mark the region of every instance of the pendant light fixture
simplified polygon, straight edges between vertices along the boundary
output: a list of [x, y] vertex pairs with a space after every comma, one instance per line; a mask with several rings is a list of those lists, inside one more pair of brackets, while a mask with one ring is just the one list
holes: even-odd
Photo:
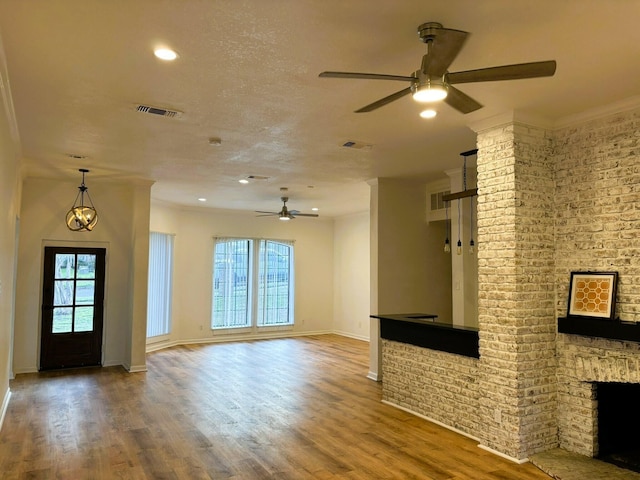
[[460, 205], [461, 200], [459, 198], [457, 202], [458, 214], [457, 220], [458, 226], [458, 234], [457, 247], [456, 251], [457, 255], [461, 255], [462, 253], [461, 232], [461, 203]]
[[[98, 216], [88, 192], [88, 189], [85, 185], [85, 174], [90, 171], [86, 169], [78, 169], [82, 174], [82, 182], [78, 189], [79, 190], [72, 207], [68, 212], [66, 216], [66, 223], [68, 228], [73, 231], [92, 231], [98, 220]], [[85, 194], [88, 201], [88, 204], [85, 204]]]
[[444, 246], [444, 252], [446, 253], [450, 253], [451, 249], [449, 237], [450, 224], [449, 219], [449, 202], [445, 202], [445, 234], [446, 236]]
[[[448, 217], [448, 208], [451, 201], [457, 200], [458, 204], [458, 236], [456, 252], [458, 255], [462, 255], [461, 227], [462, 211], [461, 204], [461, 200], [470, 196], [470, 229], [469, 254], [475, 254], [475, 243], [473, 238], [474, 226], [474, 197], [477, 196], [477, 187], [472, 189], [467, 187], [467, 157], [473, 155], [477, 155], [477, 148], [460, 154], [464, 159], [462, 172], [463, 178], [463, 191], [443, 195], [442, 199], [445, 203], [447, 224], [449, 222]], [[445, 241], [445, 252], [450, 252], [449, 239], [447, 230], [447, 237]]]

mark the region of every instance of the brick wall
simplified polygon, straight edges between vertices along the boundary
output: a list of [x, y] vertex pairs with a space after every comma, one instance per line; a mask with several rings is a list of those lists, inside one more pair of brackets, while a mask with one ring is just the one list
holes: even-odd
[[555, 131], [555, 156], [556, 263], [555, 273], [557, 289], [557, 316], [566, 316], [570, 271], [619, 271], [619, 279], [616, 311], [623, 320], [640, 322], [640, 109]]
[[478, 406], [477, 359], [444, 352], [436, 351], [382, 339], [383, 400], [384, 400], [452, 427], [474, 437], [479, 437], [479, 427], [477, 415]]
[[[556, 313], [559, 317], [567, 314], [570, 271], [618, 271], [619, 279], [616, 311], [622, 320], [640, 322], [640, 110], [636, 109], [555, 131], [555, 249]], [[559, 334], [557, 343], [558, 361], [558, 420], [560, 446], [570, 451], [590, 456], [597, 454], [597, 401], [594, 382], [605, 381], [640, 383], [640, 344], [569, 335]]]
[[541, 129], [512, 123], [504, 126], [480, 132], [478, 136], [478, 257], [479, 290], [478, 294], [480, 342], [479, 385], [483, 394], [479, 400], [479, 414], [482, 425], [482, 444], [516, 459], [523, 459], [531, 454], [557, 446], [556, 410], [555, 343], [556, 324], [554, 315], [553, 252], [553, 185], [552, 135]]

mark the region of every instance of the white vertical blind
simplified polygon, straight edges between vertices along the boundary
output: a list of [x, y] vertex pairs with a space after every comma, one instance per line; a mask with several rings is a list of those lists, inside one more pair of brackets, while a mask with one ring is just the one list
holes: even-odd
[[171, 307], [173, 264], [173, 253], [174, 235], [155, 232], [150, 232], [149, 260], [148, 299], [147, 312], [147, 338], [168, 335], [171, 330]]

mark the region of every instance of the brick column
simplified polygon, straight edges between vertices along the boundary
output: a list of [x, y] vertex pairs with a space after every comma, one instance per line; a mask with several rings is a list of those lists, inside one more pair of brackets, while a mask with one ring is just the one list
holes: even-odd
[[552, 134], [543, 129], [522, 124], [512, 120], [507, 123], [478, 131], [478, 277], [479, 281], [478, 310], [480, 339], [479, 390], [482, 394], [479, 402], [481, 446], [516, 460], [525, 460], [528, 456], [557, 446], [556, 405], [556, 381], [554, 291], [554, 247]]

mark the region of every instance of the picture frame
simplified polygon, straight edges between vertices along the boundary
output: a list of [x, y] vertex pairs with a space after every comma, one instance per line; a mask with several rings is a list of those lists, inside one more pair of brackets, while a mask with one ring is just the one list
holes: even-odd
[[617, 289], [618, 272], [590, 272], [571, 272], [568, 309], [567, 314], [568, 317], [582, 317], [599, 318], [613, 320], [615, 316], [615, 305]]

